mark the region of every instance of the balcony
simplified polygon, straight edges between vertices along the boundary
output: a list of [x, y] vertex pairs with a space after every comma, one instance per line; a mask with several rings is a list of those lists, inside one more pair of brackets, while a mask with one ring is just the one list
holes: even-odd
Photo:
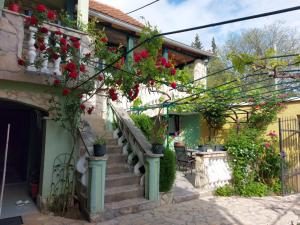
[[[6, 10], [3, 10], [3, 14], [0, 18], [0, 80], [9, 80], [45, 84], [47, 79], [46, 78], [53, 75], [60, 76], [62, 72], [60, 63], [61, 59], [59, 58], [52, 62], [45, 58], [42, 62], [41, 68], [36, 68], [33, 64], [25, 68], [18, 65], [18, 58], [26, 58], [32, 63], [38, 57], [44, 58], [42, 54], [34, 47], [35, 41], [34, 36], [37, 29], [33, 27], [25, 28], [24, 23], [25, 16], [23, 15]], [[49, 38], [55, 31], [60, 30], [62, 34], [62, 37], [68, 38], [72, 36], [80, 39], [81, 45], [80, 50], [80, 54], [89, 52], [88, 48], [89, 44], [87, 35], [80, 31], [64, 27], [54, 24], [43, 24], [49, 31], [44, 41], [46, 44], [49, 40]]]

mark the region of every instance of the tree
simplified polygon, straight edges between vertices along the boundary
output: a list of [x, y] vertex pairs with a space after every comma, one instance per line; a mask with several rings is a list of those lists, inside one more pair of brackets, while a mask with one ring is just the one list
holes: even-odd
[[195, 38], [191, 45], [192, 47], [200, 49], [203, 49], [204, 47], [202, 43], [198, 34], [197, 35], [196, 33]]
[[261, 56], [269, 49], [276, 49], [277, 53], [283, 54], [299, 52], [300, 48], [299, 39], [300, 41], [299, 33], [293, 28], [285, 26], [282, 22], [277, 22], [267, 26], [265, 26], [262, 28], [255, 28], [249, 29], [243, 32], [239, 35], [231, 35], [226, 42], [223, 50], [227, 53], [233, 52], [240, 53], [245, 53], [254, 55]]
[[216, 45], [214, 37], [213, 36], [211, 45], [212, 51], [215, 55], [217, 51], [217, 45]]

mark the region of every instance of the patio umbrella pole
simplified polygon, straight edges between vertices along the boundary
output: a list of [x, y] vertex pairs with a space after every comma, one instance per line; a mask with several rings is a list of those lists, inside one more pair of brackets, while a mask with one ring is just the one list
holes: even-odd
[[6, 145], [5, 152], [4, 165], [2, 181], [1, 191], [0, 202], [0, 218], [2, 214], [2, 206], [4, 190], [5, 181], [6, 173], [7, 160], [8, 146], [9, 142], [10, 128], [10, 124], [8, 124], [7, 131]]

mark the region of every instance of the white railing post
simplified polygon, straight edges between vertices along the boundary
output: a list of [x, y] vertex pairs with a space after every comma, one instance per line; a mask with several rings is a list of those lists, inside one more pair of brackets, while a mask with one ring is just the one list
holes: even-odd
[[[61, 57], [59, 56], [55, 61], [54, 59], [54, 64], [53, 73], [54, 75], [59, 76], [62, 74], [60, 69]], [[61, 35], [57, 35], [58, 41], [61, 37]], [[60, 45], [57, 41], [56, 46], [57, 47], [61, 46]]]
[[37, 31], [38, 30], [34, 27], [30, 27], [29, 29], [30, 33], [28, 44], [29, 46], [28, 57], [30, 65], [27, 68], [28, 71], [36, 72], [37, 70], [34, 64], [35, 60], [37, 55], [35, 46], [35, 40], [34, 36]]
[[[48, 65], [48, 56], [47, 58], [46, 54], [41, 54], [43, 58], [42, 66], [41, 71], [43, 73], [49, 74], [50, 70], [49, 72]], [[47, 32], [47, 33], [44, 38], [44, 42], [47, 47], [48, 45], [49, 39], [50, 33], [51, 32]]]

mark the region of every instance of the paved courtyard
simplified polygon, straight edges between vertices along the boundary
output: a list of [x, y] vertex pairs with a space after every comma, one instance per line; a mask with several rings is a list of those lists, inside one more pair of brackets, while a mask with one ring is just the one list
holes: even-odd
[[[203, 197], [190, 201], [172, 205], [168, 207], [163, 207], [133, 215], [123, 216], [113, 220], [102, 223], [98, 223], [95, 225], [144, 225], [148, 224], [155, 225], [175, 225], [179, 224], [194, 225], [276, 225], [295, 225], [300, 224], [300, 194], [283, 197], [246, 198], [234, 197], [227, 198], [221, 197]], [[24, 217], [24, 225], [84, 225], [91, 224], [84, 221], [77, 221], [37, 214], [35, 215]]]

